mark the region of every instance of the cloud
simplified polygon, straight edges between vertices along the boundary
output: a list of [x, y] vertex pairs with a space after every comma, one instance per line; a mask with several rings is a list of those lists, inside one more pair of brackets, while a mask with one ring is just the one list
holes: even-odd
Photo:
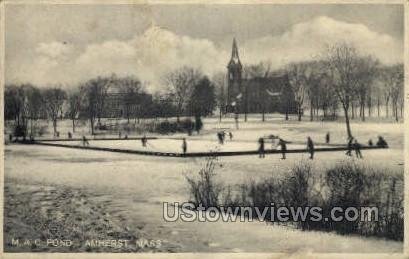
[[78, 58], [75, 62], [75, 67], [81, 71], [89, 77], [101, 75], [109, 75], [114, 73], [120, 76], [125, 75], [135, 75], [145, 82], [149, 82], [151, 88], [159, 89], [162, 88], [162, 79], [165, 74], [173, 69], [183, 66], [192, 66], [201, 70], [207, 74], [211, 74], [219, 69], [223, 69], [223, 65], [218, 67], [215, 63], [220, 65], [226, 62], [226, 55], [221, 55], [221, 51], [217, 49], [214, 43], [205, 39], [195, 39], [185, 36], [180, 36], [169, 31], [156, 26], [151, 26], [142, 35], [137, 35], [129, 41], [110, 41], [99, 44], [90, 45], [86, 49]]
[[70, 46], [65, 43], [54, 41], [55, 42], [45, 43], [41, 43], [37, 46], [36, 51], [38, 54], [49, 57], [50, 58], [57, 58], [68, 55], [72, 50], [72, 47]]
[[327, 17], [321, 16], [306, 22], [297, 24], [281, 35], [275, 36], [268, 36], [246, 42], [244, 46], [245, 50], [245, 58], [251, 63], [256, 63], [262, 60], [271, 60], [272, 64], [277, 67], [286, 63], [313, 59], [321, 54], [328, 45], [332, 45], [338, 42], [348, 42], [352, 44], [357, 48], [359, 52], [365, 55], [372, 55], [376, 57], [384, 64], [391, 64], [403, 61], [403, 42], [400, 41], [388, 35], [379, 33], [371, 30], [365, 25], [340, 21]]
[[[185, 65], [200, 69], [206, 74], [210, 76], [219, 71], [225, 72], [231, 49], [222, 48], [215, 43], [207, 39], [202, 39], [176, 34], [169, 30], [156, 26], [151, 26], [141, 33], [128, 40], [113, 40], [81, 46], [74, 46], [60, 42], [40, 43], [35, 49], [34, 56], [25, 60], [15, 60], [11, 61], [7, 70], [7, 80], [24, 81], [29, 81], [40, 86], [59, 83], [73, 85], [97, 76], [108, 76], [115, 72], [118, 76], [131, 75], [137, 76], [141, 81], [149, 82], [148, 89], [155, 90], [163, 88], [162, 78], [167, 73], [172, 70]], [[325, 47], [340, 41], [345, 41], [353, 43], [361, 53], [374, 55], [382, 62], [387, 64], [402, 62], [403, 50], [403, 42], [388, 35], [376, 32], [361, 24], [349, 23], [322, 16], [305, 22], [296, 24], [280, 35], [269, 35], [259, 38], [239, 41], [239, 50], [242, 63], [249, 64], [270, 60], [274, 68], [278, 68], [289, 62], [308, 60], [312, 59], [322, 52]]]

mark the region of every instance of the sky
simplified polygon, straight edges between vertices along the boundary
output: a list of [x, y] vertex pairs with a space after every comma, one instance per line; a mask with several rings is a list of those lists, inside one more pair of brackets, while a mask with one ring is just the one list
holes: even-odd
[[246, 65], [258, 63], [262, 61], [271, 63], [273, 69], [279, 69], [289, 63], [314, 59], [329, 45], [342, 41], [350, 42], [364, 55], [373, 55], [386, 65], [403, 62], [404, 14], [403, 5], [328, 4], [288, 5], [281, 4], [211, 5], [80, 5], [76, 4], [42, 5], [7, 4], [5, 22], [6, 70], [6, 83], [23, 83], [28, 82], [44, 87], [59, 85], [65, 88], [75, 87], [80, 83], [97, 76], [108, 76], [114, 73], [119, 76], [136, 76], [152, 91], [163, 88], [163, 76], [171, 70], [186, 65], [201, 69], [208, 77], [225, 70], [230, 57], [233, 36], [237, 39], [241, 61]]

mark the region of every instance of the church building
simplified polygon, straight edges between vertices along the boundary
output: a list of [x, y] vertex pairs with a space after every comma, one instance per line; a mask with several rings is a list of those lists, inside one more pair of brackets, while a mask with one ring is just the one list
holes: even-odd
[[230, 60], [227, 66], [227, 103], [226, 112], [244, 113], [271, 113], [275, 112], [284, 113], [296, 113], [296, 105], [294, 95], [289, 84], [288, 76], [285, 71], [281, 72], [269, 73], [269, 75], [262, 77], [257, 77], [247, 78], [243, 77], [243, 72], [244, 68], [240, 60], [236, 39], [233, 39], [232, 52]]

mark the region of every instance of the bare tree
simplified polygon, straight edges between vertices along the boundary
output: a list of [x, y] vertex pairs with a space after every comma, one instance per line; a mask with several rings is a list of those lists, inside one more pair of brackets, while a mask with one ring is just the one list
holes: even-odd
[[72, 121], [72, 129], [74, 133], [75, 131], [75, 120], [76, 120], [81, 108], [81, 95], [80, 91], [73, 91], [75, 92], [71, 92], [68, 96], [68, 114], [70, 118]]
[[20, 126], [20, 125], [22, 114], [24, 98], [24, 94], [20, 86], [14, 85], [6, 85], [5, 87], [4, 98], [4, 108], [5, 118], [6, 120], [13, 119], [15, 122], [16, 126]]
[[27, 98], [30, 123], [30, 134], [34, 136], [34, 125], [39, 118], [40, 118], [41, 114], [45, 107], [44, 106], [43, 97], [42, 93], [39, 89], [35, 87], [31, 87], [27, 92], [26, 94]]
[[383, 89], [383, 93], [385, 104], [386, 113], [386, 117], [389, 117], [389, 109], [390, 101], [392, 93], [392, 88], [391, 86], [395, 84], [395, 75], [393, 71], [393, 67], [384, 67], [380, 73], [381, 79], [384, 85]]
[[177, 122], [180, 122], [180, 117], [183, 113], [186, 107], [189, 102], [189, 98], [191, 95], [194, 86], [198, 81], [201, 77], [201, 73], [199, 71], [189, 67], [183, 66], [185, 67], [180, 68], [169, 73], [165, 76], [164, 80], [169, 89], [170, 94], [173, 98], [177, 109]]
[[105, 100], [111, 79], [107, 78], [103, 78], [97, 77], [99, 78], [89, 80], [81, 86], [81, 94], [83, 97], [82, 109], [84, 109], [86, 114], [87, 114], [90, 121], [91, 133], [93, 135], [95, 134], [94, 127], [96, 118], [100, 123], [100, 119], [103, 114], [104, 108]]
[[392, 71], [394, 80], [393, 79], [393, 83], [389, 86], [391, 89], [391, 96], [393, 112], [394, 117], [397, 122], [399, 121], [399, 114], [398, 110], [399, 104], [399, 100], [403, 97], [404, 93], [404, 89], [403, 85], [404, 81], [404, 76], [403, 65], [399, 64], [394, 66]]
[[[323, 117], [326, 118], [331, 115], [333, 119], [335, 118], [338, 107], [338, 100], [334, 89], [332, 85], [332, 81], [331, 76], [327, 73], [322, 73], [320, 77], [319, 77], [318, 98], [317, 103], [317, 108], [315, 114], [318, 115], [318, 108], [321, 107], [323, 113]], [[321, 69], [325, 71], [325, 68]], [[328, 113], [331, 112], [331, 114]]]
[[307, 69], [308, 67], [306, 63], [292, 63], [287, 67], [287, 71], [289, 80], [289, 84], [294, 94], [296, 105], [297, 105], [298, 121], [301, 121], [303, 110], [303, 106], [307, 88], [307, 75], [306, 77]]
[[331, 78], [331, 82], [344, 111], [347, 134], [349, 138], [352, 137], [349, 116], [349, 109], [354, 96], [355, 96], [359, 77], [356, 72], [359, 68], [359, 58], [356, 49], [351, 45], [344, 43], [339, 43], [332, 46], [327, 49], [325, 61], [326, 67], [328, 68]]
[[398, 65], [388, 66], [381, 69], [380, 76], [381, 80], [383, 84], [383, 94], [385, 102], [386, 116], [389, 117], [389, 107], [392, 101], [393, 115], [397, 121], [397, 104], [400, 96], [403, 95], [403, 64], [396, 64]]
[[318, 62], [313, 61], [311, 62], [306, 62], [301, 65], [305, 67], [303, 79], [305, 85], [304, 87], [308, 97], [310, 104], [310, 121], [314, 121], [313, 120], [314, 115], [319, 107], [320, 98], [327, 92], [322, 90], [327, 86], [325, 73], [321, 73], [321, 66], [323, 65]]
[[357, 84], [358, 100], [359, 101], [360, 113], [359, 112], [362, 121], [365, 121], [365, 107], [370, 96], [372, 84], [375, 77], [375, 74], [378, 67], [379, 62], [371, 57], [369, 56], [367, 57], [359, 58], [358, 61], [357, 71], [355, 71]]
[[383, 88], [378, 79], [377, 82], [373, 85], [372, 92], [373, 98], [375, 99], [377, 112], [377, 117], [380, 117], [380, 111], [382, 100], [381, 102], [382, 98]]
[[46, 110], [49, 117], [52, 121], [53, 122], [54, 136], [58, 135], [57, 134], [57, 124], [58, 118], [62, 116], [62, 107], [67, 96], [65, 91], [59, 88], [51, 88], [44, 90], [43, 96], [44, 96]]

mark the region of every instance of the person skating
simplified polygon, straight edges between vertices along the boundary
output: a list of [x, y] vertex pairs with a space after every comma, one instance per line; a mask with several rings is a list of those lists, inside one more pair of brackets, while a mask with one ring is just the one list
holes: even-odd
[[308, 135], [307, 140], [307, 149], [310, 154], [310, 159], [313, 159], [314, 157], [314, 144], [311, 138]]
[[185, 138], [183, 138], [182, 146], [183, 154], [186, 154], [187, 150], [187, 143]]
[[378, 136], [378, 140], [376, 144], [376, 146], [384, 148], [387, 148], [388, 146], [388, 144], [382, 136]]
[[147, 143], [147, 139], [145, 135], [141, 138], [141, 140], [142, 146], [145, 147], [146, 147]]
[[233, 135], [232, 132], [229, 132], [229, 139], [232, 140], [233, 139]]
[[89, 143], [86, 137], [84, 136], [83, 135], [82, 142], [83, 146], [89, 146]]
[[345, 154], [349, 156], [353, 155], [351, 153], [352, 151], [354, 138], [353, 137], [349, 137], [349, 140], [347, 146], [347, 152]]
[[219, 144], [223, 145], [224, 143], [224, 132], [218, 132], [217, 135], [219, 143]]
[[263, 138], [259, 138], [258, 143], [259, 141], [259, 158], [264, 158], [265, 156], [265, 149], [264, 140]]
[[287, 142], [280, 138], [278, 144], [279, 145], [280, 145], [281, 152], [282, 154], [282, 158], [280, 159], [286, 159], [286, 157], [287, 145], [286, 147]]
[[236, 129], [239, 129], [239, 117], [238, 113], [234, 113], [236, 114], [234, 116]]
[[327, 132], [325, 138], [326, 145], [327, 144], [331, 143], [330, 142], [330, 134], [331, 133]]
[[362, 159], [363, 157], [361, 151], [361, 144], [355, 139], [353, 146], [355, 151], [356, 157]]

